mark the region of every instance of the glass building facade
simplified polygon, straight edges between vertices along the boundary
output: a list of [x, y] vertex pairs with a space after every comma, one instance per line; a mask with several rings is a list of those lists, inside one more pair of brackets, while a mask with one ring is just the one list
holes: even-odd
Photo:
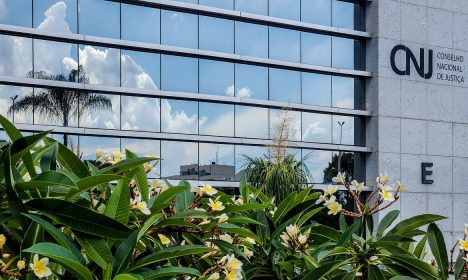
[[363, 178], [363, 160], [370, 150], [366, 147], [364, 125], [371, 113], [365, 110], [365, 81], [370, 75], [365, 68], [365, 47], [369, 34], [365, 32], [362, 1], [319, 0], [196, 0], [174, 1], [38, 0], [0, 0], [0, 112], [19, 125], [24, 131], [33, 132], [44, 129], [53, 129], [57, 139], [62, 140], [61, 134], [68, 134], [68, 144], [85, 159], [92, 159], [97, 148], [111, 152], [127, 148], [141, 155], [158, 155], [162, 159], [158, 168], [150, 176], [177, 179], [235, 182], [239, 180], [244, 166], [244, 155], [260, 156], [266, 153], [275, 127], [286, 113], [293, 119], [292, 151], [299, 157], [304, 157], [311, 174], [310, 183], [327, 183], [330, 179], [326, 171], [335, 168], [337, 154], [349, 160], [342, 166], [359, 178]]

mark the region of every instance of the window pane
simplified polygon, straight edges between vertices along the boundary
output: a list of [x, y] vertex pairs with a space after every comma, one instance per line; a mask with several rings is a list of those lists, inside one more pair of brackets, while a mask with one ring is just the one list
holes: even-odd
[[269, 56], [271, 59], [275, 59], [294, 62], [300, 62], [300, 32], [295, 30], [286, 29], [273, 27], [270, 27], [269, 37]]
[[325, 173], [331, 162], [332, 156], [332, 151], [326, 151], [310, 150], [302, 149], [302, 153], [305, 158], [305, 162], [309, 170], [311, 178], [310, 177], [311, 183], [327, 183], [330, 181], [325, 178]]
[[160, 54], [123, 50], [121, 52], [121, 72], [122, 86], [126, 87], [148, 89], [160, 89]]
[[301, 10], [300, 0], [270, 0], [269, 3], [269, 14], [270, 16], [282, 18], [296, 20], [300, 20], [300, 8]]
[[242, 22], [235, 22], [236, 30], [235, 34], [236, 48], [236, 54], [251, 56], [255, 57], [268, 58], [268, 27], [263, 25], [254, 24]]
[[181, 179], [187, 179], [198, 180], [198, 143], [188, 142], [183, 142], [161, 141], [161, 177], [165, 178], [178, 180]]
[[355, 8], [360, 7], [356, 4], [349, 2], [338, 0], [333, 0], [332, 5], [333, 3], [333, 26], [342, 28], [355, 29], [354, 18]]
[[165, 55], [162, 55], [161, 73], [162, 77], [161, 86], [163, 90], [175, 91], [184, 92], [198, 92], [198, 59]]
[[199, 0], [199, 4], [202, 5], [211, 6], [226, 9], [233, 9], [233, 1], [235, 0]]
[[81, 95], [79, 104], [80, 108], [80, 126], [85, 127], [109, 129], [120, 129], [120, 96], [116, 95], [107, 95], [95, 93], [82, 92]]
[[259, 66], [255, 66], [242, 64], [236, 64], [235, 82], [236, 90], [236, 96], [243, 98], [268, 99], [268, 68]]
[[234, 21], [230, 20], [223, 19], [205, 16], [200, 16], [199, 20], [200, 22], [200, 39], [199, 48], [205, 50], [215, 51], [219, 52], [232, 53], [234, 52]]
[[[272, 139], [278, 136], [278, 132], [282, 125], [286, 124], [285, 129], [289, 130], [290, 135], [289, 136], [289, 140], [294, 141], [301, 141], [301, 112], [286, 110], [270, 109], [270, 138]], [[288, 132], [285, 130], [283, 130], [283, 132]]]
[[354, 109], [354, 94], [355, 82], [354, 78], [340, 77], [334, 76], [332, 79], [332, 93], [333, 107], [345, 108]]
[[148, 7], [140, 6], [136, 5], [122, 4], [121, 10], [122, 16], [121, 30], [122, 34], [122, 39], [129, 40], [153, 43], [160, 44], [160, 10]]
[[0, 75], [23, 77], [30, 76], [33, 69], [32, 50], [32, 39], [5, 35], [0, 35]]
[[161, 128], [162, 132], [176, 133], [191, 134], [198, 134], [198, 102], [186, 101], [174, 100], [162, 99], [161, 102], [162, 107], [161, 116], [162, 121]]
[[331, 115], [311, 113], [302, 112], [302, 137], [303, 141], [310, 142], [331, 143], [332, 138], [331, 127], [332, 129], [331, 120]]
[[302, 0], [301, 7], [301, 21], [306, 22], [317, 24], [331, 26], [331, 0]]
[[160, 114], [159, 99], [153, 98], [140, 97], [126, 96], [121, 96], [122, 107], [121, 114], [122, 130], [156, 131], [160, 131]]
[[32, 5], [31, 0], [5, 0], [0, 2], [0, 24], [6, 24], [27, 27], [32, 27]]
[[246, 106], [236, 106], [235, 117], [235, 133], [236, 137], [256, 138], [260, 138], [267, 139], [269, 135], [268, 120], [268, 110], [269, 109], [265, 108]]
[[268, 15], [268, 0], [235, 0], [235, 9], [240, 11], [257, 14], [262, 15]]
[[246, 160], [246, 156], [250, 157], [251, 158], [257, 158], [262, 157], [267, 154], [267, 149], [264, 147], [254, 146], [250, 146], [236, 145], [235, 148], [235, 156], [236, 176], [236, 180], [239, 181], [244, 174], [245, 176], [244, 168], [245, 170]]
[[63, 32], [70, 33], [77, 33], [77, 0], [42, 0], [40, 1], [33, 1], [34, 9], [34, 27], [43, 30]]
[[81, 136], [79, 138], [79, 150], [78, 154], [82, 154], [82, 160], [90, 160], [94, 161], [96, 158], [96, 151], [100, 149], [103, 153], [103, 155], [109, 155], [111, 158], [115, 152], [121, 152], [120, 143], [120, 138], [99, 137]]
[[[348, 152], [342, 152], [340, 153], [334, 150], [333, 155], [332, 163], [331, 165], [330, 172], [327, 173], [327, 178], [329, 183], [330, 182], [332, 177], [337, 176], [332, 174], [337, 174], [337, 172], [344, 172], [346, 175], [346, 181], [351, 181], [355, 178], [354, 169], [355, 157], [354, 153]], [[339, 157], [341, 154], [340, 167], [338, 167]]]
[[[160, 158], [161, 155], [160, 150], [160, 141], [158, 140], [136, 139], [130, 138], [122, 138], [121, 141], [122, 153], [127, 149], [141, 157], [148, 156], [152, 156]], [[160, 168], [160, 161], [148, 174], [148, 178], [159, 178]]]
[[[333, 144], [353, 145], [355, 144], [354, 121], [354, 117], [342, 116], [333, 116]], [[342, 131], [341, 129], [342, 126]]]
[[94, 0], [79, 0], [79, 29], [80, 33], [90, 35], [120, 39], [120, 3], [110, 1]]
[[278, 69], [274, 68], [270, 68], [270, 100], [286, 102], [297, 103], [301, 103], [301, 72], [289, 70]]
[[199, 143], [199, 156], [200, 154], [199, 163], [199, 180], [220, 181], [235, 181], [234, 152], [234, 145], [213, 144], [203, 143]]
[[74, 82], [78, 82], [77, 78], [78, 58], [78, 48], [76, 44], [39, 40], [34, 40], [34, 70], [36, 78]]
[[206, 94], [234, 96], [234, 64], [229, 62], [225, 62], [210, 60], [206, 60], [200, 59], [200, 93]]
[[162, 26], [161, 31], [161, 38], [162, 44], [184, 47], [196, 49], [198, 48], [198, 15], [191, 14], [173, 11], [163, 10], [162, 9], [161, 14], [162, 19], [161, 22]]
[[[77, 91], [60, 88], [35, 88], [34, 93], [35, 104], [34, 107], [34, 123], [39, 124], [65, 126], [78, 126], [78, 119], [80, 115], [79, 105], [81, 100], [85, 101], [87, 100], [81, 98], [86, 96]], [[94, 106], [94, 104], [101, 104], [98, 102], [94, 102], [88, 106]]]
[[85, 83], [113, 86], [120, 86], [120, 49], [107, 48], [85, 45], [80, 45], [79, 50], [79, 58], [81, 70], [84, 71], [79, 75], [84, 77]]
[[200, 119], [199, 124], [200, 130], [200, 134], [206, 135], [223, 136], [234, 136], [234, 105], [223, 104], [209, 103], [199, 102]]
[[69, 148], [76, 154], [78, 153], [79, 141], [79, 136], [75, 135], [63, 134], [52, 134], [51, 137], [52, 138], [57, 141], [63, 144], [64, 144], [66, 138], [67, 144], [66, 146]]
[[332, 41], [333, 46], [332, 57], [332, 66], [334, 67], [350, 69], [355, 69], [355, 40], [346, 38], [333, 37]]
[[[26, 98], [31, 98], [33, 95], [33, 88], [12, 86], [0, 85], [0, 114], [7, 118], [11, 121], [17, 123], [33, 123], [33, 106], [27, 105], [22, 106], [17, 104]], [[8, 112], [12, 107], [14, 103], [18, 109]]]
[[302, 50], [301, 57], [301, 61], [304, 63], [325, 66], [331, 66], [331, 52], [332, 54], [331, 45], [331, 36], [317, 34], [305, 32], [301, 32], [302, 39], [301, 40], [301, 46]]
[[302, 72], [302, 104], [324, 106], [331, 107], [331, 76], [319, 74]]

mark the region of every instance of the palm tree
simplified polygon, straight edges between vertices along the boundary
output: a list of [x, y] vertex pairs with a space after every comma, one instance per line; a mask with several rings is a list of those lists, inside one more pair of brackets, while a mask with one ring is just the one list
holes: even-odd
[[[103, 95], [86, 92], [60, 88], [44, 88], [32, 95], [25, 96], [14, 102], [9, 108], [8, 113], [11, 114], [23, 112], [32, 112], [33, 110], [43, 117], [48, 121], [61, 123], [64, 127], [68, 127], [70, 120], [77, 119], [87, 113], [102, 110], [112, 110], [112, 104], [110, 99]], [[40, 79], [73, 82], [88, 83], [88, 79], [80, 66], [78, 69], [73, 70], [66, 76], [62, 74], [55, 75], [49, 74], [43, 71], [34, 72], [32, 71], [28, 73], [28, 77], [34, 77]], [[64, 133], [64, 145], [68, 145], [68, 136]]]

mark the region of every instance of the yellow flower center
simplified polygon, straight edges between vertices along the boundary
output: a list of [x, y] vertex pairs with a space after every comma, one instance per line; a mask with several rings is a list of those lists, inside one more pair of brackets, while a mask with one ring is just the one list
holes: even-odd
[[461, 240], [460, 245], [461, 250], [468, 251], [468, 240]]

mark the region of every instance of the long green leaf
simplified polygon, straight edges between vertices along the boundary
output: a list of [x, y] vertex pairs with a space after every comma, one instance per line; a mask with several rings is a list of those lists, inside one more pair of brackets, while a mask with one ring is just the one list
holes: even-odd
[[16, 183], [16, 189], [19, 191], [24, 191], [49, 186], [63, 186], [75, 189], [79, 189], [78, 188], [74, 181], [69, 177], [65, 174], [57, 171], [49, 170], [51, 171], [45, 171], [41, 173], [27, 182]]
[[370, 265], [368, 268], [368, 280], [385, 280], [385, 277], [379, 267], [375, 265]]
[[398, 223], [393, 229], [388, 232], [390, 234], [403, 234], [406, 232], [417, 229], [419, 228], [419, 227], [447, 218], [439, 215], [428, 214], [424, 214], [422, 215], [414, 216], [414, 217], [404, 220]]
[[6, 150], [5, 153], [4, 171], [6, 190], [8, 204], [10, 211], [12, 215], [22, 228], [25, 231], [29, 226], [29, 221], [22, 214], [28, 214], [28, 211], [24, 205], [22, 201], [18, 196], [17, 192], [15, 190], [15, 182], [13, 178], [11, 159], [9, 150]]
[[449, 268], [449, 264], [446, 246], [443, 235], [439, 228], [438, 228], [436, 224], [431, 223], [428, 228], [428, 241], [433, 255], [437, 263], [441, 275], [439, 276], [443, 279], [447, 279], [448, 275]]
[[28, 136], [23, 137], [16, 140], [11, 144], [10, 152], [11, 156], [12, 163], [16, 163], [19, 159], [25, 157], [23, 156], [28, 155], [30, 156], [27, 157], [32, 159], [31, 153], [30, 155], [31, 150], [32, 146], [33, 147], [39, 142], [48, 134], [51, 132], [49, 131], [44, 131], [46, 132], [42, 132]]
[[59, 145], [55, 144], [41, 157], [40, 162], [41, 172], [52, 170], [56, 170], [57, 166], [56, 157], [57, 159], [58, 147], [58, 146]]
[[376, 234], [378, 238], [382, 236], [385, 231], [398, 217], [400, 213], [398, 210], [394, 210], [392, 211], [391, 211], [386, 215], [384, 217], [380, 222], [378, 226]]
[[109, 263], [111, 263], [113, 258], [111, 252], [107, 243], [104, 239], [92, 236], [80, 234], [75, 234], [76, 239], [89, 257], [93, 261], [99, 266], [103, 269], [106, 269]]
[[463, 272], [465, 264], [464, 256], [463, 252], [462, 254], [461, 252], [457, 258], [455, 265], [455, 279], [457, 280], [461, 280], [461, 279]]
[[127, 224], [129, 219], [130, 213], [130, 192], [129, 185], [132, 179], [126, 178], [124, 180], [120, 180], [114, 188], [112, 193], [106, 206], [104, 213], [105, 215], [114, 219], [118, 221], [123, 224]]
[[47, 199], [34, 199], [28, 202], [27, 206], [32, 208], [57, 221], [75, 230], [85, 233], [97, 236], [114, 239], [125, 239], [132, 231], [127, 227], [121, 223], [113, 219], [82, 206], [66, 201], [58, 199], [49, 198]]
[[44, 241], [44, 232], [42, 228], [37, 223], [33, 222], [34, 223], [31, 223], [25, 234], [21, 243], [20, 250], [20, 258], [24, 258], [30, 261], [30, 254], [22, 251], [36, 244]]
[[[147, 175], [144, 167], [141, 163], [140, 165], [136, 166], [134, 170], [133, 177], [140, 192], [143, 201], [148, 201], [149, 197], [149, 186], [147, 178]], [[138, 157], [137, 155], [126, 149], [125, 151], [127, 159], [137, 159]]]
[[71, 189], [67, 194], [66, 198], [68, 199], [77, 197], [77, 196], [83, 192], [84, 192], [101, 184], [108, 183], [114, 181], [122, 180], [126, 177], [124, 177], [117, 175], [110, 175], [104, 174], [106, 175], [95, 175], [83, 178], [75, 182], [78, 188], [79, 189]]
[[153, 157], [143, 157], [139, 158], [136, 158], [126, 159], [119, 162], [111, 166], [105, 168], [99, 171], [99, 174], [119, 174], [123, 172], [127, 171], [143, 164], [152, 161], [157, 160], [157, 158]]
[[76, 156], [73, 152], [64, 145], [51, 138], [44, 138], [43, 141], [48, 144], [53, 143], [57, 143], [58, 147], [57, 161], [59, 162], [61, 166], [67, 170], [72, 172], [78, 176], [79, 178], [83, 178], [91, 175], [86, 166], [81, 160], [80, 158]]
[[37, 244], [23, 251], [34, 254], [38, 254], [42, 256], [46, 256], [54, 260], [60, 264], [71, 274], [78, 279], [83, 280], [93, 280], [93, 277], [90, 271], [86, 267], [82, 265], [72, 252], [65, 248], [59, 245], [52, 243], [45, 242]]
[[178, 186], [174, 187], [170, 187], [165, 191], [159, 194], [155, 199], [153, 205], [157, 206], [158, 205], [167, 203], [173, 200], [179, 193], [190, 190], [190, 186]]
[[[195, 196], [193, 192], [189, 189], [185, 191], [178, 194], [177, 193], [175, 207], [177, 212], [181, 212], [187, 209], [193, 202], [195, 198]], [[186, 187], [189, 187], [188, 183], [185, 182], [181, 182], [181, 184], [185, 184]]]
[[130, 261], [135, 247], [138, 240], [138, 236], [140, 232], [140, 230], [136, 230], [123, 242], [120, 244], [116, 251], [115, 256], [113, 262], [113, 270], [115, 274], [118, 274], [124, 271], [127, 267]]
[[183, 267], [166, 267], [153, 271], [147, 272], [143, 272], [141, 275], [143, 276], [144, 280], [165, 279], [171, 279], [176, 276], [181, 275], [185, 275], [195, 277], [200, 277], [201, 275], [199, 271], [195, 269], [191, 268]]
[[336, 246], [342, 246], [346, 244], [352, 237], [353, 233], [354, 234], [361, 224], [361, 222], [359, 221], [353, 224], [348, 228], [344, 231], [337, 243]]

